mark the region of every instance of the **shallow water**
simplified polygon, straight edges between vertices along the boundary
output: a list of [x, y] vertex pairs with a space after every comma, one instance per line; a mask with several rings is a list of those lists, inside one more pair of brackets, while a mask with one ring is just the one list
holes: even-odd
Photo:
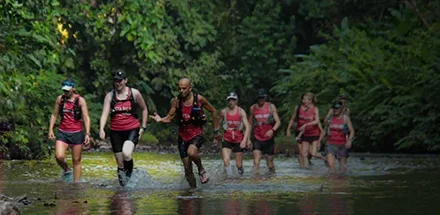
[[[438, 214], [440, 210], [440, 156], [384, 155], [356, 154], [349, 158], [349, 174], [343, 177], [328, 177], [326, 168], [321, 161], [314, 160], [312, 170], [299, 170], [296, 158], [276, 157], [275, 164], [277, 169], [275, 175], [265, 175], [266, 169], [262, 168], [262, 176], [257, 178], [251, 176], [252, 161], [250, 156], [246, 156], [244, 164], [245, 172], [243, 177], [239, 178], [234, 167], [230, 170], [235, 177], [229, 178], [225, 177], [220, 156], [204, 156], [203, 162], [210, 177], [210, 182], [200, 186], [196, 191], [189, 191], [178, 155], [146, 153], [135, 153], [135, 172], [127, 188], [120, 188], [116, 178], [115, 162], [112, 153], [83, 153], [83, 183], [73, 184], [60, 181], [61, 172], [55, 161], [51, 159], [43, 161], [3, 161], [0, 165], [0, 193], [13, 197], [26, 195], [32, 204], [21, 207], [23, 214], [240, 214]], [[266, 163], [262, 159], [262, 167]]]

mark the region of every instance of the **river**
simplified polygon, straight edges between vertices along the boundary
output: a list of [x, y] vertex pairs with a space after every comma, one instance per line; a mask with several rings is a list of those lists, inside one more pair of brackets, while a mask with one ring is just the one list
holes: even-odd
[[[225, 178], [220, 156], [205, 156], [203, 161], [211, 182], [200, 186], [197, 190], [190, 192], [184, 177], [182, 164], [177, 154], [135, 153], [134, 157], [136, 170], [128, 187], [122, 188], [118, 185], [114, 159], [111, 153], [83, 153], [83, 183], [72, 184], [60, 181], [61, 172], [54, 159], [39, 161], [0, 161], [0, 193], [13, 197], [26, 195], [31, 204], [20, 207], [23, 214], [210, 214], [375, 214], [440, 214], [440, 157], [432, 155], [353, 154], [349, 159], [349, 171], [347, 175], [329, 177], [323, 162], [312, 160], [314, 164], [311, 170], [299, 170], [296, 158], [275, 157], [276, 175], [265, 175], [266, 169], [262, 169], [262, 175], [256, 178], [251, 175], [252, 160], [250, 155], [245, 156], [245, 175], [241, 178], [237, 177]], [[263, 159], [262, 166], [266, 166]]]

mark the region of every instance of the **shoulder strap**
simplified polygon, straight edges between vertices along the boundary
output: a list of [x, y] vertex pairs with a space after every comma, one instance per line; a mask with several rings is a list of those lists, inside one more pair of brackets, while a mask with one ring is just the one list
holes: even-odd
[[130, 101], [133, 103], [131, 104], [135, 104], [136, 103], [135, 98], [133, 94], [132, 88], [131, 87], [129, 88], [130, 92]]
[[297, 107], [296, 113], [296, 117], [295, 118], [297, 122], [298, 120], [299, 114], [300, 112], [301, 104], [298, 104]]
[[198, 107], [199, 102], [198, 99], [198, 94], [197, 93], [193, 93], [194, 98], [193, 99], [193, 107]]
[[113, 109], [116, 103], [116, 92], [115, 94], [114, 89], [113, 89], [110, 91], [112, 99], [111, 102], [111, 109]]

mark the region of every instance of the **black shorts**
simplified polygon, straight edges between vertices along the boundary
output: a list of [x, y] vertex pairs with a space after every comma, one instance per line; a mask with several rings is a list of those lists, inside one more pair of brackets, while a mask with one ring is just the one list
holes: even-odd
[[84, 131], [81, 131], [72, 133], [59, 130], [58, 131], [56, 136], [56, 140], [59, 141], [61, 141], [67, 144], [72, 145], [76, 145], [83, 144], [85, 141], [85, 135]]
[[112, 147], [114, 153], [117, 153], [122, 152], [123, 145], [125, 141], [132, 141], [135, 145], [136, 146], [138, 142], [139, 136], [139, 132], [140, 128], [130, 129], [132, 130], [119, 131], [111, 130], [110, 133], [110, 139]]
[[311, 143], [316, 141], [319, 140], [320, 136], [302, 136], [298, 142], [300, 143], [305, 142]]
[[189, 141], [185, 142], [179, 135], [178, 142], [178, 146], [179, 152], [181, 159], [188, 157], [187, 151], [188, 151], [189, 146], [193, 144], [194, 145], [199, 149], [201, 148], [204, 142], [204, 139], [202, 135], [199, 135], [195, 137]]
[[275, 143], [274, 138], [272, 138], [266, 141], [264, 141], [254, 140], [253, 145], [253, 150], [258, 150], [262, 152], [262, 154], [273, 155], [275, 155]]
[[240, 143], [232, 143], [227, 141], [223, 141], [222, 144], [222, 148], [227, 148], [231, 149], [233, 153], [240, 153], [241, 151], [241, 153], [245, 150], [240, 147]]

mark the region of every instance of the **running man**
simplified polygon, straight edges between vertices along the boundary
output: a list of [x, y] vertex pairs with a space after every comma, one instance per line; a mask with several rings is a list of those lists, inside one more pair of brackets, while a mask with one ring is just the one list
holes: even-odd
[[184, 166], [185, 176], [191, 188], [196, 188], [197, 185], [192, 166], [193, 161], [197, 168], [201, 183], [204, 184], [208, 182], [209, 178], [205, 169], [204, 169], [200, 155], [200, 149], [204, 143], [203, 132], [203, 126], [207, 120], [206, 116], [203, 112], [203, 108], [212, 113], [213, 119], [214, 135], [215, 133], [214, 143], [217, 144], [222, 135], [219, 132], [219, 120], [217, 114], [217, 110], [210, 104], [206, 98], [198, 94], [192, 92], [192, 85], [190, 79], [186, 78], [183, 78], [178, 81], [179, 96], [173, 99], [168, 115], [162, 118], [156, 113], [150, 117], [156, 121], [156, 122], [169, 123], [175, 118], [179, 126], [178, 149]]
[[228, 107], [224, 108], [221, 112], [221, 124], [223, 124], [224, 131], [222, 147], [222, 155], [224, 166], [227, 171], [230, 165], [230, 158], [232, 151], [235, 155], [236, 166], [239, 174], [243, 176], [243, 154], [244, 148], [246, 148], [249, 142], [248, 141], [251, 129], [248, 120], [246, 113], [242, 108], [237, 105], [238, 97], [236, 93], [232, 92], [225, 98], [228, 102]]
[[[119, 182], [121, 186], [125, 186], [128, 182], [132, 174], [134, 164], [132, 156], [134, 149], [143, 133], [146, 128], [148, 116], [148, 110], [142, 95], [138, 90], [127, 86], [127, 82], [128, 80], [125, 71], [118, 69], [113, 74], [113, 85], [114, 89], [107, 94], [104, 100], [103, 109], [100, 121], [100, 138], [104, 141], [106, 136], [105, 129], [109, 113], [111, 117], [110, 122], [110, 139], [112, 147], [117, 164], [117, 173]], [[142, 124], [140, 124], [138, 117], [138, 108], [140, 108], [142, 112]]]
[[329, 173], [335, 173], [334, 169], [336, 158], [339, 162], [339, 171], [343, 174], [347, 172], [347, 167], [348, 151], [352, 146], [352, 142], [354, 138], [355, 133], [350, 117], [344, 113], [344, 104], [340, 101], [336, 101], [332, 106], [332, 113], [328, 119], [325, 123], [324, 130], [322, 136], [327, 135], [326, 147], [328, 166], [329, 164]]
[[257, 93], [258, 98], [258, 102], [250, 107], [250, 112], [249, 121], [253, 130], [253, 137], [254, 139], [253, 146], [254, 166], [253, 171], [255, 175], [259, 174], [260, 161], [262, 153], [266, 158], [266, 162], [269, 172], [271, 173], [275, 172], [275, 167], [273, 161], [275, 153], [275, 144], [274, 135], [277, 130], [280, 126], [280, 120], [275, 105], [271, 103], [266, 101], [267, 97], [266, 89], [259, 89]]
[[[89, 118], [87, 105], [85, 99], [78, 94], [77, 93], [75, 88], [76, 84], [73, 80], [68, 79], [61, 83], [64, 94], [57, 97], [50, 121], [48, 137], [51, 140], [56, 139], [55, 146], [55, 155], [57, 163], [63, 170], [62, 179], [68, 181], [79, 182], [81, 175], [81, 159], [83, 144], [88, 146], [90, 139], [90, 118]], [[70, 147], [72, 151], [73, 175], [73, 180], [72, 177], [72, 172], [66, 162], [66, 150]], [[57, 115], [60, 115], [61, 119], [56, 138], [53, 130], [57, 120]], [[86, 131], [84, 134], [84, 127], [84, 126]]]

